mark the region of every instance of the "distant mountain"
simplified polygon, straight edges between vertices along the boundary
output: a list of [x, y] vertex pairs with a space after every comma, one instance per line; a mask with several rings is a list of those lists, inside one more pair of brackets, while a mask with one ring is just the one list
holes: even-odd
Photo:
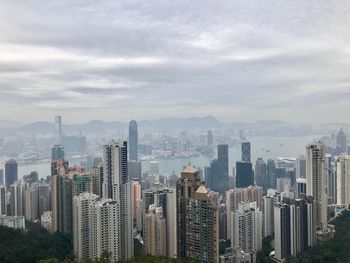
[[218, 128], [225, 126], [226, 125], [214, 117], [210, 116], [205, 116], [207, 117], [200, 117], [178, 118], [165, 118], [159, 119], [152, 121], [148, 121], [146, 120], [138, 122], [139, 126], [143, 127], [159, 129], [165, 130], [163, 129], [182, 129], [184, 130], [192, 128], [192, 129], [197, 128], [201, 129]]
[[23, 123], [15, 121], [4, 120], [0, 120], [0, 129], [6, 128], [7, 129], [15, 129], [20, 127], [24, 124]]
[[[206, 116], [204, 117], [174, 118], [164, 118], [153, 120], [137, 120], [139, 129], [146, 132], [153, 131], [182, 131], [199, 129], [204, 130], [220, 128], [229, 128], [236, 131], [243, 129], [246, 136], [266, 135], [273, 136], [288, 136], [312, 134], [328, 134], [336, 132], [342, 127], [347, 131], [350, 130], [350, 125], [343, 123], [329, 123], [314, 125], [295, 125], [287, 122], [276, 120], [261, 120], [254, 122], [239, 122], [225, 123], [212, 116]], [[118, 122], [120, 121], [109, 122], [98, 120], [94, 120], [81, 124], [63, 124], [63, 130], [66, 135], [81, 133], [86, 134], [93, 134], [118, 133], [122, 131], [126, 131], [128, 127], [128, 122]], [[50, 122], [37, 122], [24, 125], [18, 128], [3, 128], [0, 124], [0, 137], [5, 137], [17, 134], [27, 134], [31, 135], [42, 134], [53, 134], [54, 130], [54, 124]]]
[[[139, 128], [143, 129], [170, 130], [204, 129], [217, 128], [223, 127], [226, 125], [214, 117], [210, 116], [204, 117], [176, 118], [164, 118], [150, 121], [150, 120], [137, 121]], [[84, 133], [84, 134], [112, 132], [117, 132], [128, 128], [128, 123], [115, 121], [116, 122], [107, 122], [99, 120], [94, 120], [89, 122], [81, 124], [63, 124], [63, 131], [67, 134], [76, 134], [80, 132]], [[20, 133], [29, 134], [52, 134], [54, 130], [54, 124], [50, 122], [34, 122], [36, 123], [27, 124], [18, 128], [16, 131]], [[10, 133], [12, 131], [5, 130], [6, 134]]]
[[21, 127], [17, 129], [18, 132], [28, 134], [43, 134], [52, 133], [54, 129], [54, 124], [49, 122], [36, 122], [34, 123], [28, 124]]

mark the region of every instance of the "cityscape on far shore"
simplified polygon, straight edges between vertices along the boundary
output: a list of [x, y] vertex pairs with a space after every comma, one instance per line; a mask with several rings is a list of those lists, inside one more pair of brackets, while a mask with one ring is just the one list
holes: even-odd
[[[10, 158], [3, 154], [15, 142], [22, 145], [24, 151], [31, 149], [33, 155], [38, 156], [32, 149], [50, 149], [49, 174], [41, 174], [36, 170], [19, 177], [19, 167], [33, 167], [47, 163], [40, 160], [17, 163], [15, 154], [4, 163], [4, 169], [0, 169], [0, 223], [5, 226], [18, 229], [26, 229], [26, 222], [38, 223], [50, 233], [60, 232], [71, 237], [74, 256], [78, 261], [106, 258], [112, 262], [129, 260], [141, 254], [172, 258], [197, 260], [201, 262], [261, 262], [260, 253], [264, 240], [272, 238], [274, 246], [267, 258], [272, 262], [284, 262], [287, 258], [299, 255], [308, 248], [321, 244], [333, 238], [336, 231], [331, 221], [349, 208], [349, 196], [350, 156], [345, 132], [341, 128], [337, 133], [313, 138], [300, 137], [306, 141], [299, 155], [286, 157], [264, 158], [274, 153], [275, 149], [257, 149], [254, 161], [251, 154], [255, 146], [245, 134], [244, 129], [239, 129], [234, 133], [227, 128], [207, 130], [203, 128], [194, 131], [166, 132], [142, 131], [135, 120], [131, 120], [126, 130], [114, 131], [122, 137], [113, 139], [97, 137], [93, 134], [67, 135], [64, 129], [62, 116], [55, 116], [52, 133], [35, 136], [24, 146], [18, 137], [8, 137], [1, 141], [2, 158]], [[281, 137], [280, 148], [292, 137]], [[240, 158], [233, 160], [231, 154], [239, 150]], [[176, 163], [181, 163], [181, 167], [175, 168]], [[264, 135], [260, 140], [269, 140]]]

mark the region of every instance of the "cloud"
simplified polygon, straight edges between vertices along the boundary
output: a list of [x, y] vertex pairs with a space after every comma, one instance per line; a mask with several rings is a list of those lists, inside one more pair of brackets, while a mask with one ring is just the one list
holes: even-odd
[[7, 99], [0, 105], [1, 119], [16, 119], [23, 121], [50, 119], [57, 114], [65, 114], [68, 121], [83, 121], [95, 118], [110, 120], [144, 119], [170, 116], [213, 115], [227, 121], [252, 121], [263, 118], [278, 119], [295, 122], [347, 121], [343, 112], [350, 110], [349, 84], [348, 71], [350, 67], [350, 16], [350, 3], [338, 0], [302, 1], [257, 0], [253, 1], [236, 0], [232, 1], [144, 1], [140, 0], [124, 1], [74, 1], [14, 0], [2, 3], [0, 13], [0, 96]]

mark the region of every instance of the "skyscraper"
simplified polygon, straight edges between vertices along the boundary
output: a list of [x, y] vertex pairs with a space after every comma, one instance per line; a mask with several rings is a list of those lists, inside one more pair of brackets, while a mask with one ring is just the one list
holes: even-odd
[[137, 123], [135, 120], [131, 120], [129, 124], [129, 160], [139, 161], [138, 160], [138, 132]]
[[102, 197], [103, 179], [103, 166], [102, 164], [98, 164], [97, 166], [92, 168], [91, 174], [92, 192], [100, 197]]
[[307, 196], [312, 196], [315, 202], [316, 220], [316, 226], [318, 230], [325, 231], [327, 226], [327, 198], [326, 194], [325, 161], [325, 145], [321, 142], [316, 142], [318, 143], [311, 144], [306, 147], [306, 177], [307, 181], [306, 188], [306, 192]]
[[154, 204], [150, 206], [147, 214], [145, 214], [144, 223], [143, 237], [144, 245], [144, 250], [145, 254], [148, 254], [156, 256], [167, 256], [167, 250], [166, 221], [163, 215], [162, 207], [158, 207]]
[[326, 192], [328, 200], [327, 201], [328, 204], [334, 204], [337, 202], [336, 197], [336, 177], [335, 170], [333, 166], [333, 161], [332, 163], [333, 158], [331, 154], [325, 154], [325, 165], [326, 185]]
[[0, 186], [1, 186], [5, 185], [4, 178], [4, 170], [0, 168]]
[[276, 168], [275, 161], [271, 159], [270, 158], [267, 162], [267, 166], [266, 170], [267, 176], [267, 188], [276, 188]]
[[306, 178], [306, 161], [305, 157], [301, 156], [298, 159], [297, 157], [296, 164], [296, 178]]
[[245, 162], [250, 163], [251, 161], [251, 147], [250, 142], [242, 142], [241, 146], [242, 156], [242, 162]]
[[91, 243], [90, 239], [92, 239], [92, 233], [90, 233], [91, 225], [91, 207], [93, 204], [93, 202], [98, 200], [98, 196], [90, 193], [83, 193], [73, 198], [73, 242], [74, 254], [79, 261], [86, 260], [90, 258], [90, 251]]
[[245, 188], [236, 188], [228, 190], [226, 193], [227, 225], [227, 239], [231, 239], [231, 212], [232, 212], [239, 209], [238, 208], [239, 203], [244, 202], [255, 202], [256, 204], [256, 208], [262, 210], [263, 204], [263, 191], [262, 187], [255, 185], [253, 186], [249, 186]]
[[218, 155], [219, 175], [217, 179], [213, 179], [218, 182], [218, 186], [216, 190], [212, 189], [220, 193], [225, 193], [226, 190], [228, 190], [229, 183], [228, 174], [229, 159], [228, 152], [228, 145], [226, 144], [222, 144], [218, 145]]
[[201, 183], [198, 170], [193, 166], [189, 164], [182, 170], [181, 177], [178, 181], [176, 186], [177, 198], [177, 256], [180, 258], [186, 258], [187, 256], [186, 252], [187, 244], [186, 234], [187, 230], [187, 222], [186, 224], [187, 216], [187, 207], [191, 199]]
[[99, 199], [98, 196], [91, 193], [83, 193], [78, 196], [74, 197], [73, 206], [74, 223], [73, 228], [73, 241], [74, 253], [78, 260], [91, 259], [93, 260], [102, 258], [107, 253], [111, 262], [118, 262], [122, 260], [123, 254], [126, 254], [121, 249], [126, 249], [122, 243], [124, 238], [120, 234], [120, 211], [118, 202], [110, 199]]
[[9, 188], [14, 182], [18, 180], [18, 166], [16, 161], [12, 159], [5, 163], [5, 183], [7, 188]]
[[7, 213], [7, 208], [6, 195], [7, 195], [6, 186], [5, 188], [2, 184], [0, 187], [0, 215], [6, 215]]
[[56, 231], [68, 234], [72, 234], [72, 179], [67, 176], [69, 175], [55, 175], [51, 177], [51, 197], [52, 219], [52, 231], [56, 233]]
[[193, 194], [193, 197], [189, 199], [188, 205], [186, 207], [186, 231], [185, 235], [186, 241], [186, 246], [185, 250], [187, 258], [191, 258], [196, 259], [201, 262], [214, 263], [218, 263], [219, 261], [219, 207], [219, 194], [206, 189], [205, 185], [201, 184]]
[[143, 191], [142, 193], [143, 209], [143, 214], [149, 214], [149, 208], [153, 205], [154, 208], [161, 208], [162, 213], [163, 213], [162, 217], [165, 221], [166, 225], [166, 256], [171, 257], [176, 257], [176, 201], [175, 192], [173, 189], [165, 188], [163, 185], [159, 184], [152, 189]]
[[267, 190], [267, 167], [265, 161], [264, 162], [263, 158], [259, 158], [256, 160], [255, 169], [255, 180], [257, 185], [261, 186], [264, 190], [265, 193]]
[[134, 250], [133, 249], [133, 233], [132, 206], [131, 202], [132, 198], [132, 186], [128, 177], [127, 164], [127, 141], [114, 141], [104, 146], [103, 153], [103, 198], [109, 198], [115, 201], [119, 204], [119, 212], [120, 216], [118, 229], [121, 240], [120, 245], [121, 256], [119, 260], [127, 260], [133, 257]]
[[254, 185], [254, 176], [252, 168], [252, 163], [248, 162], [236, 162], [236, 187], [241, 188], [247, 187], [250, 185]]
[[347, 207], [350, 203], [350, 157], [349, 155], [345, 155], [338, 158], [336, 162], [336, 166], [337, 184], [336, 182], [337, 188], [336, 186], [337, 192], [337, 204], [340, 205], [347, 205]]
[[263, 219], [263, 215], [261, 211], [257, 208], [255, 202], [246, 202], [238, 204], [238, 209], [232, 212], [231, 213], [231, 245], [233, 250], [242, 250], [245, 252], [251, 252], [255, 253], [259, 251], [262, 247], [262, 239]]
[[205, 169], [206, 172], [205, 179], [207, 185], [211, 190], [221, 193], [219, 194], [224, 194], [227, 189], [228, 191], [229, 184], [228, 167], [229, 163], [228, 152], [228, 145], [226, 144], [222, 144], [217, 146], [218, 152], [218, 158], [212, 161], [211, 162], [210, 166]]
[[314, 205], [312, 197], [301, 199], [284, 199], [283, 203], [275, 205], [274, 210], [275, 250], [276, 251], [275, 258], [281, 261], [290, 256], [295, 256], [303, 252], [306, 248], [315, 244], [315, 230]]
[[67, 174], [68, 172], [69, 164], [67, 160], [57, 160], [55, 161], [51, 161], [51, 176], [62, 174]]
[[22, 186], [20, 182], [15, 182], [11, 185], [10, 186], [10, 194], [9, 203], [10, 211], [9, 211], [11, 216], [22, 216], [24, 215], [23, 202], [23, 191], [24, 193], [23, 184]]
[[342, 128], [338, 133], [336, 137], [336, 142], [338, 150], [339, 148], [339, 153], [346, 153], [347, 151], [347, 141], [346, 136]]
[[52, 161], [64, 160], [64, 149], [63, 145], [54, 145], [52, 148]]
[[208, 130], [207, 139], [207, 146], [212, 146], [213, 144], [213, 134], [211, 130]]
[[55, 116], [55, 132], [54, 141], [55, 145], [63, 145], [63, 141], [62, 124], [62, 117], [60, 116]]
[[103, 172], [104, 176], [103, 181], [103, 197], [117, 200], [120, 196], [120, 187], [121, 187], [128, 182], [127, 159], [127, 141], [122, 142], [112, 141], [111, 143], [104, 146], [103, 153]]
[[128, 168], [129, 178], [132, 180], [140, 180], [141, 182], [142, 176], [142, 166], [141, 161], [137, 161], [133, 160], [128, 162]]

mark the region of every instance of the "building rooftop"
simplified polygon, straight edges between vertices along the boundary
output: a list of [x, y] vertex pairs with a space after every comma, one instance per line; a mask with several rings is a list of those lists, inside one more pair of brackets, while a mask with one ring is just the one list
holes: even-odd
[[203, 183], [198, 187], [198, 188], [196, 192], [197, 193], [207, 194], [209, 192]]
[[184, 167], [183, 172], [186, 173], [193, 173], [197, 172], [197, 168], [194, 166], [190, 164], [188, 164], [188, 165]]

